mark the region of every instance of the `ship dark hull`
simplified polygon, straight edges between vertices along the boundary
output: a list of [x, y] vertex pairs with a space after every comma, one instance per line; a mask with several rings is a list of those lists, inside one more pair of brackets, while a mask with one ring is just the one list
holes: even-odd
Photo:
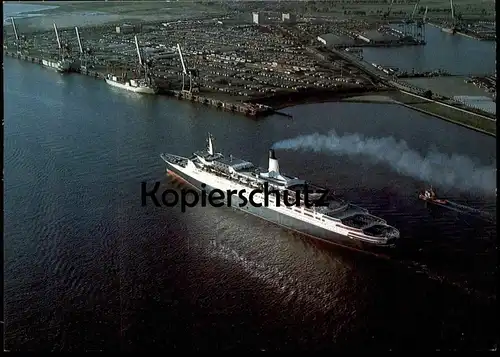
[[[293, 231], [309, 236], [309, 237], [351, 249], [359, 250], [364, 252], [388, 257], [387, 256], [394, 246], [392, 245], [380, 245], [372, 244], [359, 240], [347, 237], [308, 223], [290, 216], [285, 215], [265, 207], [256, 207], [249, 204], [239, 208], [240, 200], [237, 196], [232, 196], [231, 204], [234, 208], [253, 215]], [[201, 191], [201, 182], [179, 171], [167, 162], [167, 172], [171, 175], [180, 179], [196, 189]], [[206, 184], [205, 189], [207, 193], [214, 189]]]

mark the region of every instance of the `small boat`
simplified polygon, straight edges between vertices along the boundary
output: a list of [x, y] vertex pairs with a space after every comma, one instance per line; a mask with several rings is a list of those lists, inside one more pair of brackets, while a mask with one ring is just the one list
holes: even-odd
[[428, 202], [442, 204], [447, 204], [448, 202], [447, 200], [439, 199], [437, 197], [435, 192], [432, 187], [429, 189], [427, 189], [420, 193], [419, 193], [418, 197], [422, 200]]

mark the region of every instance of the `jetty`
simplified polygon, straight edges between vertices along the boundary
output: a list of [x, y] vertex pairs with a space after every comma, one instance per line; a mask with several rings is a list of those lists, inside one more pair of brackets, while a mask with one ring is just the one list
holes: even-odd
[[[241, 102], [233, 102], [214, 98], [199, 92], [192, 92], [185, 90], [171, 90], [160, 88], [159, 93], [168, 96], [174, 97], [180, 100], [185, 100], [211, 106], [225, 111], [243, 114], [252, 117], [261, 117], [276, 113], [279, 114], [283, 114], [276, 111], [270, 106], [260, 104]], [[102, 80], [106, 77], [105, 73], [83, 67], [70, 71], [72, 72]], [[42, 59], [40, 58], [9, 51], [4, 51], [5, 55], [22, 60], [42, 65]]]

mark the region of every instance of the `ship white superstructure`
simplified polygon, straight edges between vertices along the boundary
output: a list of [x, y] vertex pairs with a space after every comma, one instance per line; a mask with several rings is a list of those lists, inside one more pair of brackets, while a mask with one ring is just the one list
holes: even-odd
[[[296, 177], [292, 177], [282, 173], [273, 150], [269, 154], [269, 166], [267, 170], [256, 168], [251, 162], [230, 157], [225, 157], [220, 153], [214, 152], [212, 139], [209, 135], [207, 150], [195, 152], [192, 157], [187, 158], [169, 154], [161, 154], [162, 159], [167, 163], [168, 170], [199, 189], [203, 182], [207, 190], [219, 189], [224, 192], [233, 191], [239, 194], [232, 197], [231, 205], [242, 210], [291, 229], [334, 243], [344, 244], [349, 241], [356, 246], [367, 244], [374, 246], [392, 246], [399, 237], [399, 231], [380, 218], [372, 215], [365, 209], [328, 195], [323, 205], [319, 206], [324, 190], [318, 194], [318, 187]], [[265, 186], [268, 191], [276, 190], [280, 193], [267, 195], [268, 203], [263, 190]], [[308, 192], [308, 201], [312, 206], [305, 206], [305, 191], [307, 186]], [[246, 198], [247, 205], [239, 206], [242, 196]], [[252, 195], [254, 204], [249, 203]], [[285, 198], [289, 204], [285, 204]]]

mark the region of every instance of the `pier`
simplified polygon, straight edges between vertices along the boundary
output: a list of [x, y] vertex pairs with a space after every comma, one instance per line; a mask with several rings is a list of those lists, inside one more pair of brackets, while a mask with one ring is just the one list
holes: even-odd
[[4, 54], [11, 57], [23, 60], [30, 62], [40, 64], [41, 66], [42, 62], [42, 59], [35, 57], [27, 55], [20, 53], [10, 52], [8, 51], [4, 51]]
[[216, 99], [197, 93], [193, 93], [188, 91], [176, 90], [170, 90], [165, 93], [173, 96], [180, 100], [186, 100], [212, 106], [226, 111], [244, 114], [253, 117], [257, 117], [271, 114], [275, 112], [275, 111], [272, 107], [260, 104], [246, 103], [245, 102], [239, 103]]
[[[269, 115], [275, 113], [291, 117], [287, 114], [277, 112], [271, 107], [266, 105], [242, 102], [231, 102], [226, 100], [216, 99], [198, 92], [191, 92], [184, 90], [168, 90], [160, 88], [159, 94], [161, 94], [174, 97], [180, 100], [185, 100], [211, 106], [225, 111], [243, 114], [252, 117], [260, 117]], [[5, 55], [22, 60], [42, 65], [42, 59], [40, 58], [18, 53], [8, 51], [4, 51]], [[70, 72], [81, 74], [101, 80], [103, 80], [106, 76], [106, 74], [101, 72], [82, 67], [78, 70], [74, 70]]]

